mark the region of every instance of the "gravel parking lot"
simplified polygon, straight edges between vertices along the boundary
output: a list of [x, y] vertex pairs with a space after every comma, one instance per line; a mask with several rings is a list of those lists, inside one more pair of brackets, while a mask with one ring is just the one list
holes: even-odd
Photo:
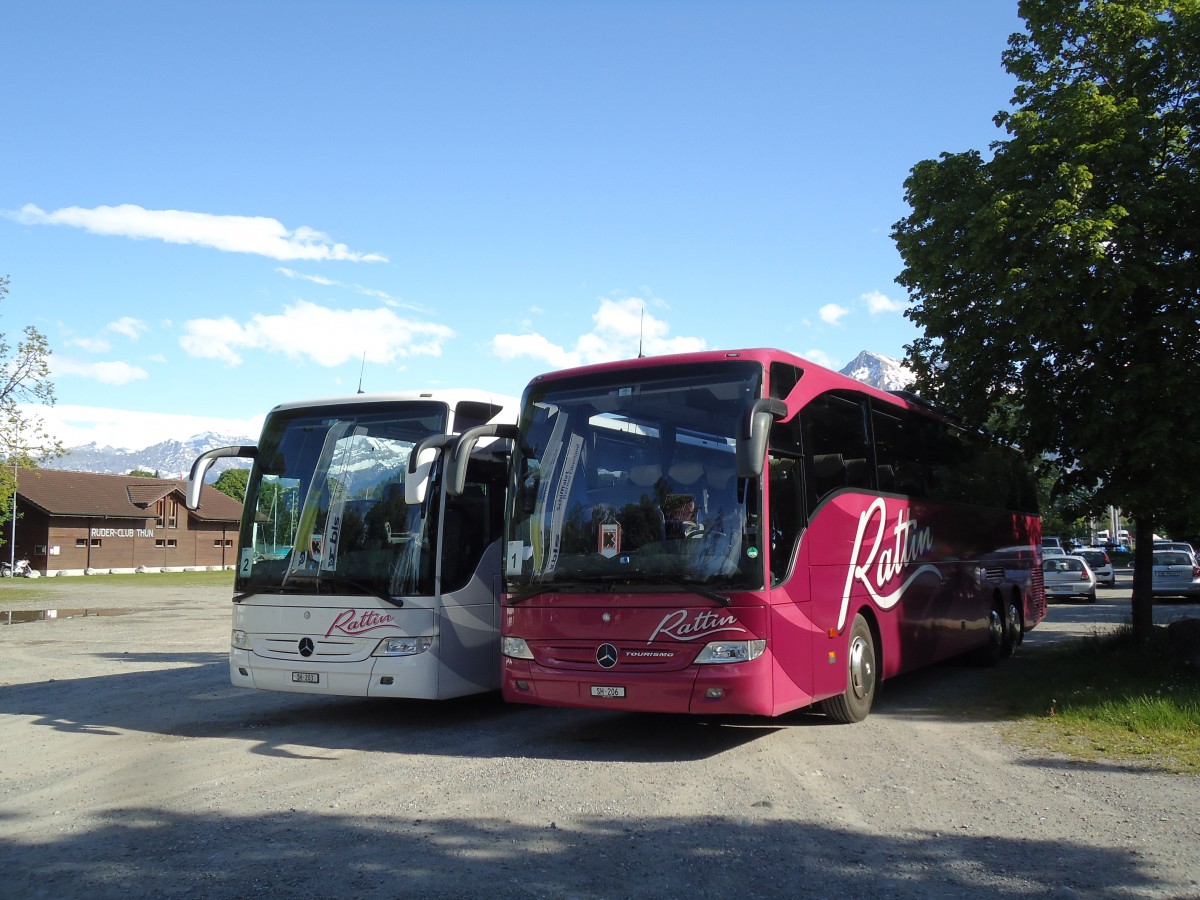
[[[868, 720], [846, 727], [805, 712], [773, 720], [715, 720], [507, 706], [494, 697], [438, 704], [269, 694], [232, 688], [226, 670], [230, 591], [223, 587], [157, 587], [149, 574], [134, 588], [105, 584], [104, 577], [53, 580], [53, 594], [34, 603], [7, 602], [0, 584], [0, 609], [81, 608], [123, 613], [0, 625], [0, 744], [4, 749], [0, 823], [5, 897], [397, 897], [917, 897], [1200, 898], [1200, 779], [1123, 766], [1081, 763], [1012, 746], [973, 710], [1021, 656], [992, 671], [947, 664], [888, 683]], [[1128, 580], [1092, 605], [1056, 605], [1020, 653], [1121, 621], [1128, 615]], [[1159, 606], [1162, 617], [1200, 614], [1194, 603]]]

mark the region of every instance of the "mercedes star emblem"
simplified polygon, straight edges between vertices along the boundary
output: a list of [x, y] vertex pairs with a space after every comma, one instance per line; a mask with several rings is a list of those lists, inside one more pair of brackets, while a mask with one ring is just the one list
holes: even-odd
[[308, 637], [304, 637], [299, 642], [298, 648], [301, 656], [306, 658], [311, 656], [313, 653], [315, 648], [312, 639]]
[[615, 666], [618, 660], [618, 652], [616, 647], [609, 643], [603, 643], [597, 649], [596, 656], [597, 663], [603, 668], [610, 669]]

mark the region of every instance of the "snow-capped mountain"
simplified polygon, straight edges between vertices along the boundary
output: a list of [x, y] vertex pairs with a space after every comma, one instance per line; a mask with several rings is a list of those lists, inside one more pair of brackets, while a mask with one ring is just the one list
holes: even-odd
[[910, 390], [914, 378], [913, 374], [898, 360], [869, 351], [862, 351], [857, 357], [840, 370], [841, 374], [883, 390]]
[[[256, 443], [254, 438], [226, 436], [209, 432], [196, 435], [185, 441], [167, 440], [139, 450], [105, 447], [92, 443], [68, 449], [65, 455], [45, 464], [47, 468], [76, 471], [113, 474], [125, 474], [136, 469], [154, 473], [163, 478], [186, 477], [194, 460], [201, 452], [218, 447]], [[212, 480], [227, 468], [249, 468], [249, 461], [235, 458], [224, 458], [215, 461], [207, 480]]]

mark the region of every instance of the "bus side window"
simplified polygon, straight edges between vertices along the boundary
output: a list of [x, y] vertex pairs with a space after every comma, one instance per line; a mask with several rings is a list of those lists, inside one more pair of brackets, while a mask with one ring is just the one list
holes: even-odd
[[923, 471], [919, 462], [919, 454], [913, 444], [911, 429], [906, 427], [907, 423], [895, 411], [877, 406], [872, 407], [872, 424], [875, 448], [877, 477], [880, 491], [920, 496], [925, 492]]
[[807, 520], [806, 512], [809, 506], [805, 493], [800, 439], [800, 419], [796, 418], [789, 422], [775, 424], [772, 429], [768, 459], [770, 565], [772, 585], [779, 584], [785, 579]]
[[822, 498], [833, 491], [848, 488], [873, 489], [877, 480], [869, 438], [867, 410], [864, 398], [832, 392], [813, 399], [800, 414], [810, 487], [808, 511], [810, 515]]

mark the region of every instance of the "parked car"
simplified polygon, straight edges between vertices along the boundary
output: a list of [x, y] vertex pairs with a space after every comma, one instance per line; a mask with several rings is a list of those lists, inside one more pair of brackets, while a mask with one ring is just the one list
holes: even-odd
[[1049, 546], [1043, 546], [1041, 550], [1043, 558], [1052, 557], [1062, 557], [1067, 555], [1066, 551], [1059, 547]]
[[1152, 555], [1153, 560], [1152, 577], [1152, 596], [1167, 596], [1200, 597], [1200, 565], [1193, 554], [1182, 550], [1155, 550]]
[[1083, 548], [1073, 554], [1083, 558], [1096, 576], [1097, 581], [1111, 588], [1116, 585], [1115, 571], [1108, 553], [1102, 549], [1094, 548]]
[[1069, 598], [1082, 597], [1089, 602], [1096, 602], [1096, 577], [1088, 565], [1085, 559], [1079, 556], [1051, 555], [1043, 558], [1043, 572], [1045, 591], [1048, 598], [1055, 597]]
[[1153, 545], [1153, 551], [1184, 551], [1190, 554], [1195, 558], [1196, 552], [1190, 543], [1183, 542], [1160, 541], [1155, 541]]

